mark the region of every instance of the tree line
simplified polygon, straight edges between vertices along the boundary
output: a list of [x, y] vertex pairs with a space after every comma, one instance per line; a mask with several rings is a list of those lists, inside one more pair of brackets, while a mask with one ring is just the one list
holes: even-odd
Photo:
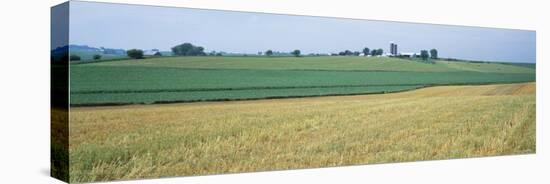
[[[204, 47], [194, 45], [190, 43], [184, 43], [175, 46], [171, 48], [172, 54], [176, 56], [222, 56], [222, 53], [225, 54], [224, 52], [217, 52], [213, 51], [207, 54]], [[360, 51], [345, 50], [337, 53], [333, 53], [329, 55], [336, 56], [358, 56], [362, 54], [365, 56], [379, 56], [384, 54], [384, 50], [380, 48], [376, 49], [371, 49], [365, 46], [360, 53]], [[430, 50], [421, 50], [420, 55], [416, 55], [426, 61], [429, 58], [434, 59], [438, 59], [438, 52], [435, 48]], [[144, 59], [144, 51], [139, 49], [131, 49], [126, 51], [127, 56], [134, 59]], [[285, 54], [288, 54], [297, 57], [301, 57], [301, 50], [297, 49], [292, 51]], [[267, 56], [272, 56], [276, 53], [270, 49], [263, 53]], [[76, 55], [71, 55], [70, 58], [71, 61], [76, 61], [82, 59]], [[102, 56], [98, 54], [93, 56], [93, 60], [100, 60]], [[163, 56], [159, 51], [153, 55], [156, 56]], [[258, 55], [262, 55], [263, 52], [258, 52]], [[322, 54], [309, 54], [312, 55], [324, 55]], [[278, 51], [277, 54], [281, 54]], [[402, 57], [398, 55], [397, 57]]]
[[429, 54], [427, 50], [421, 50], [420, 57], [424, 60], [428, 60], [428, 58], [434, 59], [438, 59], [438, 53], [437, 49], [431, 49], [429, 52]]

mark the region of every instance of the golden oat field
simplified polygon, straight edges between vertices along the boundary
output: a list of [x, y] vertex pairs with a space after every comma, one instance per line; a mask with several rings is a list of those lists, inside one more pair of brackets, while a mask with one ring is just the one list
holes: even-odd
[[100, 107], [78, 107], [70, 109], [70, 140], [70, 182], [82, 182], [189, 175], [198, 175], [350, 165], [487, 156], [535, 153], [535, 83], [512, 84], [431, 87], [406, 92], [372, 95], [338, 96], [284, 99], [219, 102], [206, 102], [152, 105], [139, 105]]

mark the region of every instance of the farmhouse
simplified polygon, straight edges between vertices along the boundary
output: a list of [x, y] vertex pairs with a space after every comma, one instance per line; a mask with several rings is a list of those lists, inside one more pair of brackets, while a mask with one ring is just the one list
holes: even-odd
[[148, 50], [144, 51], [143, 55], [144, 54], [146, 56], [153, 56], [161, 52], [157, 49], [150, 49], [152, 50]]
[[412, 52], [403, 52], [398, 54], [400, 55], [398, 56], [409, 58], [413, 58], [419, 56], [420, 54]]
[[383, 56], [388, 57], [395, 56], [395, 55], [391, 53], [387, 53], [387, 52], [382, 55]]

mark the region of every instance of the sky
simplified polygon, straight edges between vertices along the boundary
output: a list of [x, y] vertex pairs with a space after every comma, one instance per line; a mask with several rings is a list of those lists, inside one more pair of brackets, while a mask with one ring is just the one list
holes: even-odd
[[169, 51], [172, 46], [187, 42], [204, 47], [206, 51], [220, 51], [238, 53], [255, 53], [270, 49], [274, 51], [289, 52], [298, 48], [304, 53], [337, 53], [344, 50], [361, 51], [365, 47], [372, 49], [382, 48], [385, 52], [389, 52], [390, 41], [398, 44], [398, 52], [415, 52], [437, 48], [440, 57], [487, 61], [516, 62], [534, 63], [536, 55], [536, 31], [425, 24], [333, 18], [255, 13], [147, 6], [70, 1], [70, 43], [98, 47], [130, 49], [157, 49]]

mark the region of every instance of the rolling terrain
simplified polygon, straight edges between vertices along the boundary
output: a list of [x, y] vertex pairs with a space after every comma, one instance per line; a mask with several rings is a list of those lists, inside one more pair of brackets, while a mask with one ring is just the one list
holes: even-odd
[[161, 57], [138, 60], [127, 60], [81, 64], [71, 64], [71, 106], [142, 104], [184, 102], [240, 100], [338, 95], [375, 94], [410, 90], [430, 86], [530, 82], [535, 80], [535, 68], [495, 63], [476, 63], [437, 61], [433, 64], [396, 58], [374, 57], [228, 57]]
[[530, 73], [534, 72], [532, 69], [497, 63], [474, 63], [443, 61], [439, 61], [435, 64], [416, 62], [409, 60], [396, 58], [382, 57], [366, 57], [344, 56], [297, 57], [252, 57], [239, 57], [235, 56], [225, 57], [200, 57], [168, 57], [154, 58], [143, 60], [129, 60], [117, 62], [113, 62], [93, 63], [92, 65], [99, 66], [137, 66], [147, 66], [176, 68], [197, 69], [248, 69], [255, 70], [259, 69], [264, 70], [338, 70], [351, 71], [355, 70], [360, 71], [405, 71], [428, 72], [447, 72], [470, 71], [506, 73]]
[[516, 84], [445, 86], [425, 88], [406, 92], [386, 94], [283, 99], [224, 102], [211, 102], [103, 107], [82, 107], [70, 108], [70, 182], [84, 182], [189, 175], [197, 175], [334, 166], [441, 159], [535, 153], [535, 83], [518, 83]]

